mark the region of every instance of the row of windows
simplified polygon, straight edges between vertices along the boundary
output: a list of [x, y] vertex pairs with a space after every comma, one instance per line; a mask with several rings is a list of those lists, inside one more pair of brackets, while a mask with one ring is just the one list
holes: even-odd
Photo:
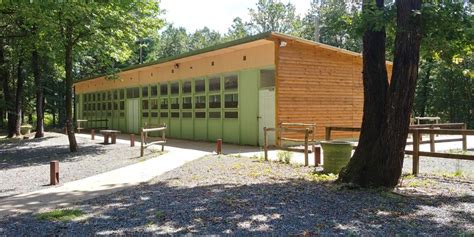
[[[193, 112], [169, 112], [171, 113], [165, 112], [143, 112], [141, 117], [148, 117], [157, 118], [158, 116], [162, 118], [193, 118]], [[220, 119], [222, 113], [219, 111], [210, 111], [208, 112], [207, 113], [209, 118], [214, 119]], [[236, 111], [227, 111], [222, 114], [224, 114], [224, 118], [238, 118], [238, 112]], [[206, 112], [194, 112], [194, 118], [206, 118]]]
[[[123, 90], [116, 90], [112, 92], [105, 92], [86, 94], [84, 98], [85, 102], [105, 101], [116, 100], [125, 100], [125, 90], [127, 98], [140, 98], [140, 90], [139, 86], [134, 88], [130, 88]], [[161, 96], [172, 95], [178, 95], [180, 91], [180, 82], [174, 82], [169, 84], [155, 85], [149, 87], [147, 86], [141, 88], [142, 97], [158, 97], [158, 90]], [[229, 75], [224, 77], [224, 85], [223, 87], [225, 91], [232, 91], [238, 89], [238, 75]], [[213, 77], [208, 79], [208, 92], [219, 92], [221, 89], [221, 77]], [[205, 93], [205, 79], [196, 79], [194, 82], [194, 93]], [[188, 94], [192, 93], [192, 81], [184, 81], [181, 85], [181, 90], [183, 94]]]
[[[142, 100], [142, 110], [154, 109], [158, 109], [158, 107], [163, 110], [168, 108], [175, 109], [193, 109], [193, 104], [192, 97], [183, 97], [180, 104], [179, 98], [162, 98], [158, 106], [158, 99]], [[238, 108], [238, 94], [226, 94], [224, 97], [224, 108]], [[210, 95], [208, 98], [208, 108], [222, 108], [221, 95]], [[194, 109], [206, 109], [206, 96], [195, 96], [194, 99]]]
[[84, 111], [95, 111], [95, 110], [99, 111], [104, 110], [102, 111], [111, 110], [125, 110], [125, 105], [124, 101], [120, 101], [120, 103], [116, 102], [89, 103], [85, 103], [84, 106]]

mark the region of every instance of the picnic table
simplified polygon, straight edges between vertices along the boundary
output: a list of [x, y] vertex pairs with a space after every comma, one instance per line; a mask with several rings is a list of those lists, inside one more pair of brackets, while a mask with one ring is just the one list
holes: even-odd
[[440, 119], [440, 117], [415, 117], [415, 119], [417, 122], [417, 124], [421, 124], [421, 121], [435, 121], [435, 124], [438, 124]]
[[111, 137], [111, 144], [116, 144], [116, 135], [120, 133], [120, 131], [116, 130], [100, 130], [100, 132], [104, 137], [104, 144], [109, 144], [109, 137]]
[[89, 120], [78, 119], [77, 122], [77, 130], [79, 134], [83, 128], [84, 129], [81, 125], [82, 122], [87, 123], [88, 121]]

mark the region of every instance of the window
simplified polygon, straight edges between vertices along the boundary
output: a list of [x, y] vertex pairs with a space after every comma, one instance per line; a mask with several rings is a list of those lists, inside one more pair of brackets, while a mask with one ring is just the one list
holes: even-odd
[[224, 76], [224, 89], [227, 90], [234, 90], [238, 89], [238, 77], [239, 76], [235, 75]]
[[152, 99], [154, 100], [150, 100], [151, 105], [151, 109], [156, 110], [158, 109], [158, 100], [156, 99]]
[[192, 109], [192, 97], [183, 97], [182, 106], [183, 109]]
[[158, 87], [156, 86], [151, 86], [151, 97], [156, 97], [158, 94]]
[[198, 93], [205, 92], [205, 80], [203, 79], [198, 79], [196, 80], [195, 81], [195, 93]]
[[209, 91], [220, 91], [220, 77], [214, 77], [209, 79]]
[[112, 93], [114, 93], [114, 100], [118, 100], [119, 99], [118, 95], [118, 91], [116, 90]]
[[114, 102], [114, 110], [118, 110], [119, 107], [117, 102]]
[[176, 83], [172, 83], [171, 86], [171, 93], [172, 95], [179, 94], [179, 82], [174, 82]]
[[147, 112], [143, 112], [142, 115], [142, 117], [149, 117], [149, 113]]
[[161, 84], [160, 87], [160, 92], [161, 96], [169, 95], [168, 94], [168, 85], [166, 84]]
[[192, 118], [192, 112], [182, 112], [182, 118]]
[[191, 81], [185, 81], [184, 83], [183, 81], [182, 92], [187, 94], [192, 92], [192, 88]]
[[121, 100], [125, 99], [125, 94], [124, 90], [120, 90], [120, 98]]
[[111, 91], [107, 93], [107, 98], [108, 100], [112, 100], [112, 92]]
[[225, 97], [225, 108], [238, 108], [238, 94], [226, 94]]
[[112, 103], [110, 102], [108, 102], [108, 107], [107, 105], [108, 109], [108, 110], [112, 110]]
[[168, 118], [168, 112], [161, 112], [160, 115], [161, 118]]
[[209, 112], [209, 118], [221, 118], [221, 113], [219, 112]]
[[144, 87], [142, 89], [142, 97], [148, 97], [149, 91], [149, 90], [148, 86]]
[[225, 118], [238, 118], [238, 112], [225, 112], [224, 115]]
[[274, 87], [275, 85], [275, 70], [271, 69], [273, 70], [261, 70], [260, 73], [260, 86], [261, 88], [270, 87]]
[[107, 110], [107, 105], [104, 101], [104, 103], [102, 103], [102, 110], [105, 110], [103, 111]]
[[158, 113], [156, 112], [152, 112], [151, 115], [151, 117], [155, 118], [158, 117]]
[[206, 113], [204, 112], [195, 112], [195, 118], [206, 118]]
[[142, 100], [142, 108], [143, 110], [147, 110], [149, 107], [149, 101], [147, 100]]
[[179, 118], [179, 112], [172, 112], [171, 114], [171, 118]]
[[161, 98], [160, 108], [163, 109], [168, 109], [168, 99], [164, 98], [162, 100]]
[[120, 117], [124, 117], [124, 112], [120, 112]]
[[131, 88], [127, 89], [127, 98], [138, 98], [140, 97], [139, 88], [137, 87], [135, 88]]
[[220, 95], [212, 95], [210, 96], [209, 97], [209, 108], [220, 108], [221, 106], [221, 100]]
[[124, 101], [120, 101], [120, 110], [124, 110], [125, 108], [125, 102]]
[[99, 92], [97, 95], [97, 101], [101, 101], [101, 94]]
[[179, 98], [171, 98], [170, 105], [171, 103], [171, 109], [179, 109], [180, 105], [179, 102]]
[[195, 108], [198, 109], [206, 108], [206, 97], [204, 96], [196, 96], [195, 99]]

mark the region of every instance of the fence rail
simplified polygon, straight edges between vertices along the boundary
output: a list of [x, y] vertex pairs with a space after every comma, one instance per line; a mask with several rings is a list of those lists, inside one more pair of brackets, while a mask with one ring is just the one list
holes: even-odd
[[[443, 124], [417, 125], [411, 125], [409, 131], [413, 138], [413, 142], [408, 142], [407, 145], [412, 144], [413, 146], [413, 151], [406, 150], [405, 153], [413, 156], [413, 168], [412, 172], [415, 176], [419, 174], [419, 157], [424, 156], [437, 158], [441, 158], [463, 160], [474, 160], [474, 155], [445, 153], [435, 152], [435, 144], [438, 143], [445, 142], [462, 141], [462, 150], [467, 152], [467, 136], [474, 136], [474, 130], [470, 130], [466, 129], [466, 124], [462, 123], [447, 123]], [[343, 131], [360, 132], [361, 128], [347, 127], [326, 127], [326, 140], [331, 140], [331, 135], [333, 131]], [[435, 139], [435, 135], [460, 135], [462, 138], [450, 139]], [[430, 152], [420, 151], [420, 145], [426, 143], [430, 143]], [[430, 141], [422, 141], [422, 134], [426, 134], [430, 135]], [[452, 129], [457, 128], [459, 129]]]
[[[165, 135], [167, 127], [165, 123], [161, 126], [154, 127], [148, 128], [141, 128], [140, 135], [141, 133], [141, 143], [140, 156], [143, 157], [144, 155], [144, 149], [149, 146], [154, 145], [160, 145], [162, 146], [161, 151], [164, 151], [164, 146], [166, 143], [166, 135]], [[149, 132], [161, 132], [161, 140], [157, 140], [149, 142], [147, 142]]]

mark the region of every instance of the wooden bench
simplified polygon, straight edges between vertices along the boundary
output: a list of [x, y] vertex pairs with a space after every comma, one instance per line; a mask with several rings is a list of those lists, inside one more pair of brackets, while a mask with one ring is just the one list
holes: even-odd
[[104, 144], [109, 144], [109, 137], [111, 137], [111, 144], [116, 144], [116, 135], [120, 133], [120, 131], [116, 130], [100, 130], [100, 132], [104, 137]]

